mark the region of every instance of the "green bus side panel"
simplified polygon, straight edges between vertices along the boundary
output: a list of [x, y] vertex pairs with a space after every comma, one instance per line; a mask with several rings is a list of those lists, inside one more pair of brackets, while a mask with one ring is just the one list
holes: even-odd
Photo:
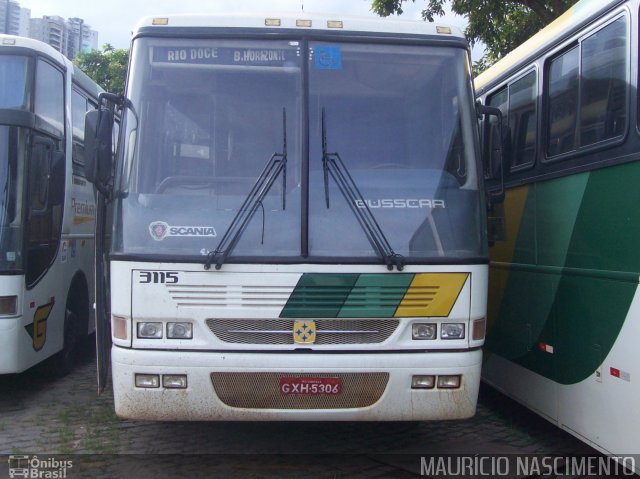
[[[637, 288], [640, 264], [640, 189], [637, 184], [640, 177], [640, 163], [632, 163], [536, 184], [529, 193], [517, 237], [511, 267], [491, 267], [491, 277], [503, 280], [506, 285], [498, 315], [488, 332], [486, 344], [487, 349], [562, 384], [572, 384], [582, 381], [595, 372], [611, 349], [620, 331]], [[503, 281], [490, 281], [499, 284]]]

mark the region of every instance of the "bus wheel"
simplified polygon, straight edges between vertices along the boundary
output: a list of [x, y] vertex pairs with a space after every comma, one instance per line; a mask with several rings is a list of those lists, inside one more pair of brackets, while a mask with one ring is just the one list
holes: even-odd
[[56, 354], [52, 365], [54, 374], [58, 376], [63, 376], [68, 374], [74, 367], [78, 361], [80, 345], [79, 317], [73, 309], [67, 307], [66, 310], [64, 324], [64, 340], [63, 349]]

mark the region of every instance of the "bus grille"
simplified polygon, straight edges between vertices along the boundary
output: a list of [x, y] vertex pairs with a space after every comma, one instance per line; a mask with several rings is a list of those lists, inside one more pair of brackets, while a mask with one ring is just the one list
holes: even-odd
[[[367, 407], [377, 402], [383, 394], [389, 379], [389, 373], [341, 373], [337, 374], [315, 373], [294, 374], [290, 373], [234, 372], [216, 372], [211, 374], [211, 380], [216, 394], [223, 403], [229, 406], [239, 408], [264, 409], [343, 409]], [[342, 393], [338, 395], [283, 395], [280, 391], [279, 384], [282, 377], [293, 378], [340, 378], [342, 382]]]
[[[219, 340], [229, 343], [254, 344], [279, 344], [283, 345], [294, 344], [293, 330], [294, 326], [294, 319], [207, 319], [206, 324]], [[398, 326], [399, 319], [386, 318], [388, 319], [326, 319], [316, 320], [316, 338], [314, 345], [357, 344], [372, 344], [381, 343], [388, 339]]]

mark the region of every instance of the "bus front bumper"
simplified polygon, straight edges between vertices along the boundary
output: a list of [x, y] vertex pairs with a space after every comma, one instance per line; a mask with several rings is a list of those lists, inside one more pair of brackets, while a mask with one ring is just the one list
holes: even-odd
[[[290, 421], [413, 421], [469, 418], [475, 414], [478, 394], [482, 353], [480, 349], [457, 352], [398, 352], [346, 354], [310, 353], [242, 353], [141, 350], [135, 350], [112, 346], [113, 389], [116, 414], [123, 418], [168, 421], [202, 420]], [[311, 382], [324, 378], [340, 378], [341, 390], [339, 394], [308, 394], [308, 388], [303, 394], [284, 394], [282, 384], [302, 377]], [[453, 389], [435, 387], [428, 389], [412, 389], [412, 379], [414, 375], [431, 376], [461, 376], [460, 386]], [[186, 389], [165, 388], [165, 379], [186, 375]], [[157, 379], [157, 387], [136, 387], [136, 375]], [[355, 406], [349, 398], [367, 403]]]

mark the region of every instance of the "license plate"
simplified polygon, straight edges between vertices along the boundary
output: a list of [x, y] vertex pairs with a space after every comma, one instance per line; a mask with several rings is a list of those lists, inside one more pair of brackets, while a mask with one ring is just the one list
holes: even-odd
[[281, 395], [302, 395], [306, 396], [321, 395], [339, 395], [342, 391], [342, 380], [339, 378], [323, 378], [305, 377], [301, 378], [293, 377], [281, 377], [279, 383], [279, 387]]

